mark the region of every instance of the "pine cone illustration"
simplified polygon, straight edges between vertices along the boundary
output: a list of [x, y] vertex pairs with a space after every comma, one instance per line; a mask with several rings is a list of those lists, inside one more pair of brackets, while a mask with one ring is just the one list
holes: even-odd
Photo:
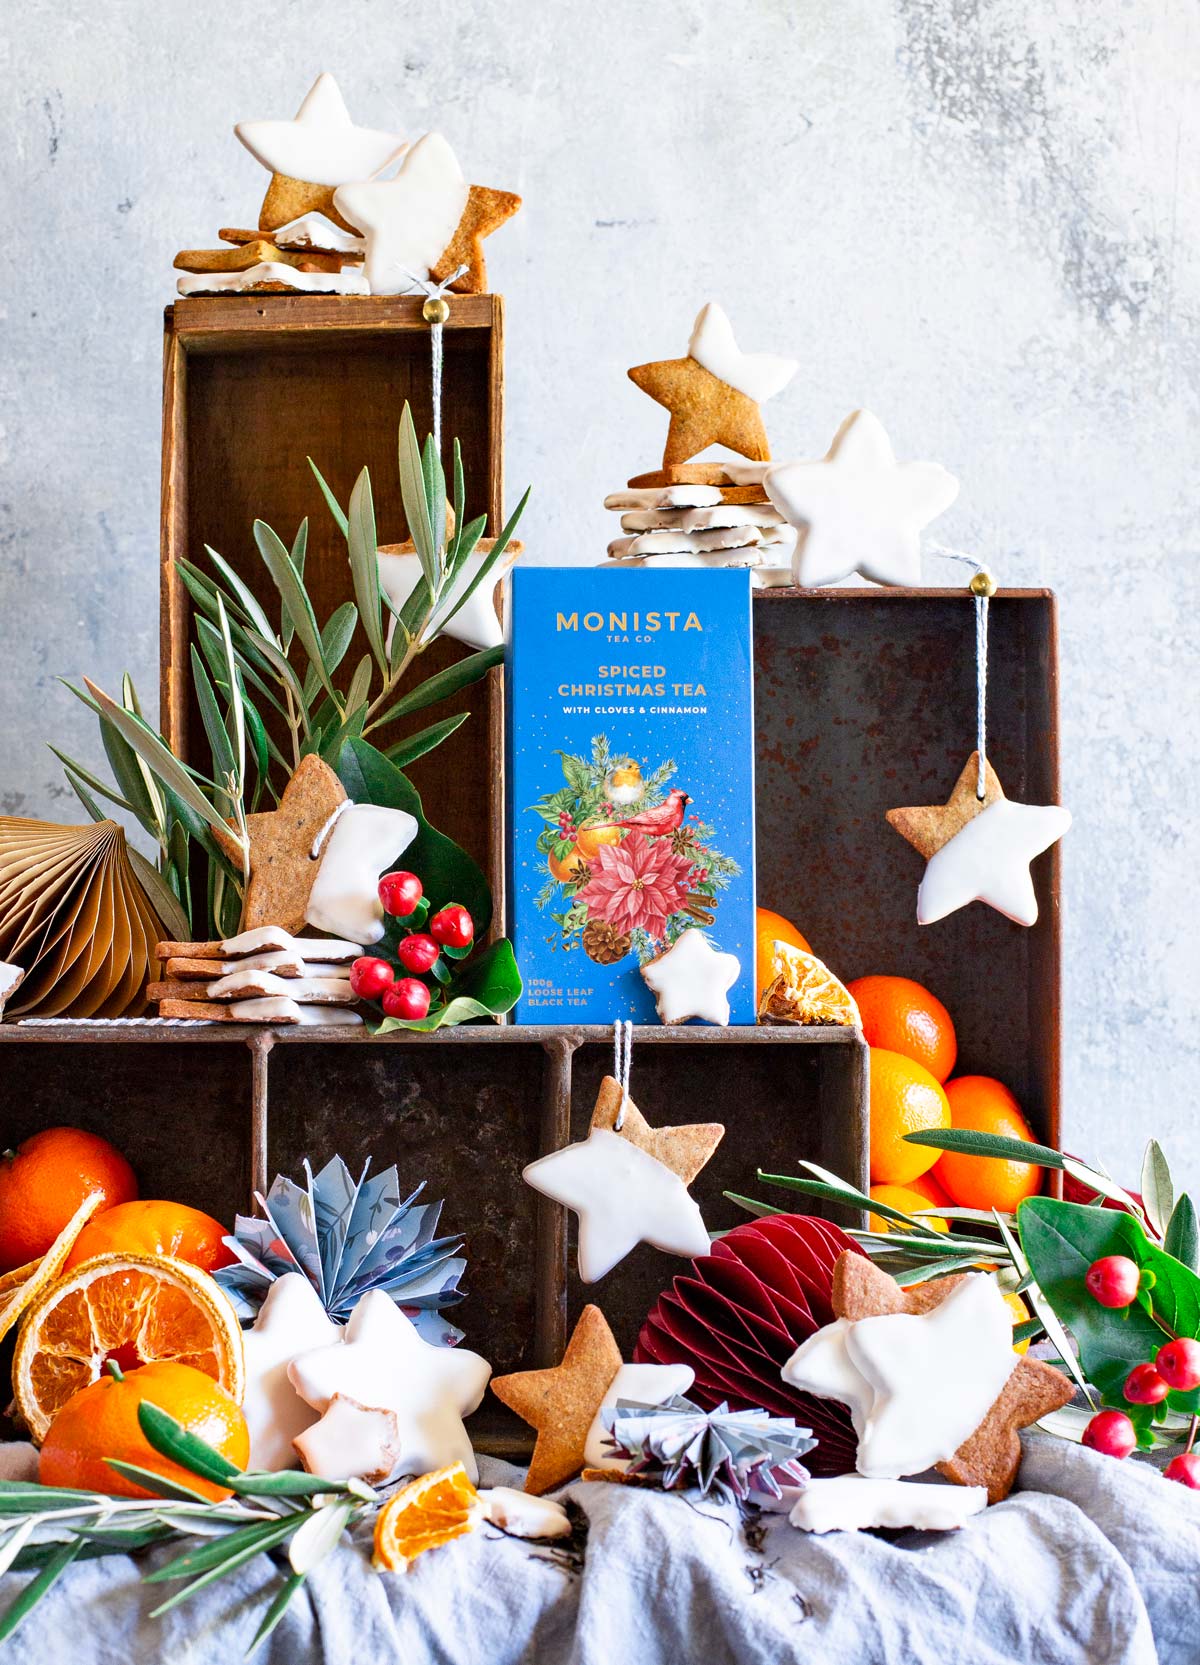
[[628, 934], [620, 933], [610, 924], [604, 921], [592, 920], [585, 926], [582, 939], [585, 952], [594, 962], [603, 965], [615, 964], [629, 953], [631, 948], [631, 939]]

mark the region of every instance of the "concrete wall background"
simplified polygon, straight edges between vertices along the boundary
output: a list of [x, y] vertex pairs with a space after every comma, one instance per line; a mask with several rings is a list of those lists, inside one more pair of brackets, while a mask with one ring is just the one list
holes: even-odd
[[160, 309], [171, 293], [171, 256], [256, 211], [266, 177], [231, 136], [235, 119], [290, 114], [320, 68], [336, 73], [356, 120], [417, 134], [436, 124], [450, 137], [472, 178], [521, 191], [527, 206], [489, 245], [493, 284], [509, 297], [508, 481], [537, 488], [523, 536], [544, 557], [598, 559], [611, 532], [602, 494], [655, 459], [663, 417], [623, 376], [628, 364], [682, 352], [697, 305], [719, 296], [746, 347], [791, 352], [803, 368], [767, 413], [775, 455], [820, 455], [844, 414], [864, 403], [885, 419], [900, 455], [940, 459], [963, 479], [961, 499], [937, 527], [943, 540], [987, 555], [1008, 583], [1053, 584], [1062, 596], [1064, 798], [1077, 816], [1067, 851], [1067, 1138], [1134, 1181], [1142, 1140], [1153, 1129], [1194, 1184], [1200, 1181], [1193, 1098], [1200, 1062], [1197, 1040], [1197, 515], [1194, 492], [1200, 330], [1200, 15], [1190, 0], [744, 0], [735, 3], [418, 5], [361, 0], [248, 8], [234, 1], [95, 0], [88, 8], [29, 0], [0, 24], [0, 220], [7, 229], [0, 250], [0, 811], [69, 820], [76, 806], [43, 739], [96, 760], [92, 721], [54, 679], [86, 670], [111, 687], [126, 666], [149, 694], [156, 680]]

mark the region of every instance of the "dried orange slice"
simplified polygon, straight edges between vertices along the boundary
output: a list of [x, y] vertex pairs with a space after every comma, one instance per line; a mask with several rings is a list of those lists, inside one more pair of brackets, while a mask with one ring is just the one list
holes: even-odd
[[761, 996], [758, 1014], [759, 1021], [765, 1023], [857, 1026], [860, 1022], [859, 1012], [853, 997], [822, 961], [811, 954], [781, 941], [773, 944], [772, 976]]
[[28, 1306], [57, 1278], [78, 1236], [89, 1219], [105, 1202], [105, 1193], [96, 1189], [84, 1199], [44, 1256], [11, 1271], [0, 1278], [0, 1339], [5, 1336]]
[[165, 1257], [109, 1254], [88, 1260], [46, 1288], [29, 1308], [19, 1334], [13, 1366], [13, 1383], [18, 1409], [36, 1444], [41, 1442], [57, 1412], [75, 1392], [98, 1380], [108, 1358], [115, 1359], [126, 1371], [151, 1362], [170, 1361], [193, 1366], [213, 1378], [239, 1404], [244, 1394], [244, 1369], [241, 1331], [233, 1308], [212, 1278], [191, 1264]]
[[461, 1461], [412, 1481], [387, 1502], [377, 1518], [374, 1539], [374, 1565], [378, 1570], [405, 1571], [418, 1554], [445, 1544], [473, 1530], [482, 1514], [482, 1505]]

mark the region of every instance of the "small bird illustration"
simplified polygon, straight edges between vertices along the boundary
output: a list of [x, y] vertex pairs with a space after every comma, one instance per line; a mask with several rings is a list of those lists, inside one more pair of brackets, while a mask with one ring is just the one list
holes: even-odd
[[618, 808], [623, 808], [637, 801], [643, 794], [645, 788], [640, 766], [635, 760], [628, 760], [611, 769], [606, 778], [605, 789], [608, 801]]
[[663, 803], [653, 808], [624, 819], [615, 819], [607, 824], [629, 830], [639, 830], [650, 836], [662, 836], [674, 832], [682, 823], [686, 805], [691, 801], [689, 795], [680, 789], [672, 789]]

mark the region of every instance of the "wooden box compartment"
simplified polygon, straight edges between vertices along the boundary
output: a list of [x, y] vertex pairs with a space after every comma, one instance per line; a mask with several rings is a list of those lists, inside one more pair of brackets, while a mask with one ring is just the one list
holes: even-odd
[[[758, 902], [796, 921], [816, 952], [844, 979], [889, 972], [925, 982], [951, 1011], [960, 1044], [956, 1072], [996, 1075], [1017, 1095], [1039, 1137], [1058, 1143], [1060, 1075], [1060, 846], [1055, 846], [1032, 864], [1041, 915], [1033, 929], [1016, 925], [985, 904], [974, 903], [930, 927], [916, 924], [916, 896], [923, 860], [884, 820], [890, 807], [945, 802], [976, 742], [974, 599], [965, 591], [760, 591], [754, 608]], [[1056, 614], [1051, 591], [1000, 591], [989, 606], [988, 754], [1009, 797], [1034, 803], [1056, 803], [1059, 797]]]
[[[302, 1180], [304, 1156], [317, 1167], [339, 1153], [357, 1173], [368, 1156], [375, 1171], [394, 1161], [409, 1188], [425, 1179], [428, 1199], [445, 1199], [440, 1230], [467, 1236], [466, 1299], [450, 1314], [498, 1374], [558, 1362], [578, 1309], [587, 1298], [600, 1302], [627, 1353], [653, 1300], [688, 1263], [642, 1246], [595, 1287], [579, 1285], [567, 1212], [523, 1183], [524, 1164], [585, 1134], [600, 1081], [613, 1062], [609, 1030], [490, 1027], [419, 1037], [371, 1037], [346, 1030], [275, 1034], [225, 1025], [173, 1031], [154, 1026], [80, 1024], [0, 1025], [0, 1137], [11, 1146], [41, 1128], [67, 1121], [98, 1131], [130, 1155], [144, 1196], [177, 1197], [231, 1222], [278, 1173]], [[762, 1197], [755, 1170], [790, 1171], [806, 1156], [866, 1184], [866, 1049], [851, 1031], [660, 1029], [637, 1036], [631, 1093], [653, 1125], [721, 1118], [727, 1136], [693, 1188], [710, 1229], [723, 1229], [747, 1217], [721, 1194], [727, 1189]], [[530, 1449], [530, 1430], [489, 1395], [470, 1424], [479, 1448], [516, 1456]], [[790, 1198], [780, 1191], [771, 1197], [784, 1211]]]
[[[233, 296], [179, 300], [166, 308], [164, 346], [160, 704], [164, 735], [187, 760], [205, 757], [205, 743], [190, 676], [191, 601], [173, 563], [182, 555], [207, 572], [206, 543], [219, 552], [250, 585], [273, 619], [279, 602], [253, 543], [252, 521], [262, 517], [289, 545], [303, 517], [309, 518], [306, 578], [319, 624], [353, 594], [345, 546], [305, 459], [311, 455], [343, 506], [364, 463], [370, 470], [380, 542], [397, 542], [407, 535], [398, 482], [397, 430], [404, 401], [410, 401], [419, 435], [431, 428], [430, 332], [418, 298]], [[445, 332], [443, 427], [447, 466], [451, 437], [461, 440], [469, 514], [487, 511], [491, 534], [502, 524], [502, 298], [494, 296], [453, 297]], [[431, 758], [415, 762], [410, 772], [434, 824], [451, 832], [486, 869], [490, 853], [488, 804], [493, 785], [488, 736], [500, 743], [499, 677], [374, 736], [385, 744], [456, 711], [470, 709], [473, 718]], [[428, 675], [468, 653], [447, 639], [424, 654], [413, 676]], [[338, 679], [347, 683], [367, 645], [360, 631], [343, 662]]]

